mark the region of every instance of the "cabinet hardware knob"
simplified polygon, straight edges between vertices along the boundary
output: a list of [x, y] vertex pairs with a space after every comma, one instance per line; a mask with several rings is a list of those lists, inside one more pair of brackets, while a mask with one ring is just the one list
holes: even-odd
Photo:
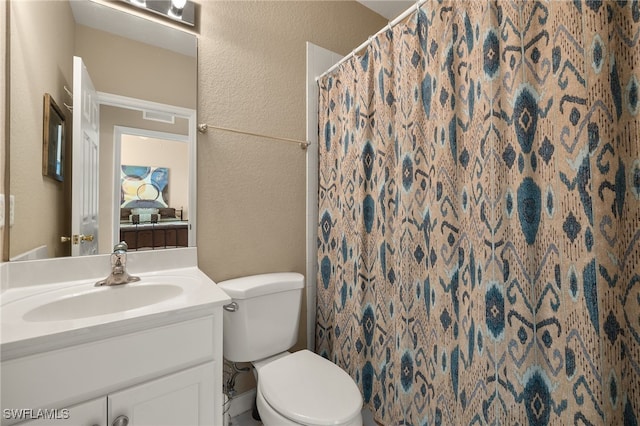
[[61, 236], [60, 239], [62, 243], [69, 242], [73, 239], [72, 238], [68, 236]]
[[223, 309], [229, 312], [235, 312], [239, 309], [239, 305], [235, 302], [231, 302], [231, 303], [224, 305], [223, 304]]
[[112, 426], [126, 426], [129, 424], [129, 420], [127, 416], [123, 415], [120, 415], [113, 421]]

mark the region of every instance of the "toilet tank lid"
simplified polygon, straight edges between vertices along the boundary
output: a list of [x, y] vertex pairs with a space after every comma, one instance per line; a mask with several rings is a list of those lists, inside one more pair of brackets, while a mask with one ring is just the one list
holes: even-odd
[[301, 289], [304, 284], [304, 278], [302, 274], [289, 272], [287, 273], [270, 273], [237, 278], [218, 283], [218, 286], [229, 296], [234, 299], [243, 299], [261, 296], [268, 294], [276, 293], [289, 290]]

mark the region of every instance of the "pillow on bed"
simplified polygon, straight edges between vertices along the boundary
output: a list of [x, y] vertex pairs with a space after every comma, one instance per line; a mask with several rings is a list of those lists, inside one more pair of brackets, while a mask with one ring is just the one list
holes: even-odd
[[131, 214], [130, 219], [133, 224], [148, 223], [157, 223], [159, 219], [159, 215], [157, 214], [152, 214], [145, 213], [141, 214]]
[[132, 210], [132, 214], [142, 215], [143, 214], [158, 214], [158, 209], [156, 208], [133, 208]]
[[175, 218], [176, 216], [175, 212], [175, 208], [160, 208], [159, 211], [160, 217], [164, 219], [167, 218]]
[[129, 215], [130, 217], [132, 208], [121, 208], [120, 211], [121, 215], [120, 219], [123, 220], [129, 220]]

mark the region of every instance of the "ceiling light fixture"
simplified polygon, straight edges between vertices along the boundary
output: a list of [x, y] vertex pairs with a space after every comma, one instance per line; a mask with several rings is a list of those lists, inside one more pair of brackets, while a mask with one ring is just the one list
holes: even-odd
[[170, 16], [174, 17], [175, 18], [181, 19], [184, 7], [186, 6], [187, 0], [171, 0], [171, 5], [168, 12]]
[[120, 0], [136, 7], [165, 17], [177, 22], [191, 26], [195, 26], [195, 7], [193, 2], [189, 0]]

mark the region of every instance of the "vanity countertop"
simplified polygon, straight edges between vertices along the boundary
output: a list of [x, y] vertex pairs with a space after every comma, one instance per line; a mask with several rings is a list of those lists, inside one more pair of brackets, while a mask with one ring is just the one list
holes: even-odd
[[[65, 265], [60, 265], [53, 261], [34, 261], [36, 269], [41, 269], [36, 277], [25, 264], [16, 266], [23, 271], [10, 272], [4, 276], [13, 279], [0, 295], [0, 355], [3, 361], [14, 358], [111, 337], [188, 320], [211, 314], [220, 306], [230, 302], [230, 298], [205, 274], [196, 267], [195, 249], [181, 249], [185, 261], [173, 261], [170, 269], [158, 270], [149, 259], [149, 255], [130, 254], [129, 273], [141, 277], [140, 281], [119, 286], [95, 287], [96, 277], [72, 280], [74, 274], [52, 273], [56, 269], [63, 270]], [[109, 303], [118, 303], [127, 303], [126, 309], [109, 307]], [[39, 276], [47, 273], [56, 278], [54, 283]], [[149, 304], [144, 301], [149, 295], [158, 299]], [[108, 262], [108, 256], [94, 256], [102, 259]], [[77, 312], [71, 312], [69, 306], [76, 306]], [[158, 298], [157, 289], [166, 293]], [[67, 265], [75, 260], [66, 259]], [[25, 285], [32, 280], [35, 285]], [[159, 260], [168, 254], [163, 252]]]

